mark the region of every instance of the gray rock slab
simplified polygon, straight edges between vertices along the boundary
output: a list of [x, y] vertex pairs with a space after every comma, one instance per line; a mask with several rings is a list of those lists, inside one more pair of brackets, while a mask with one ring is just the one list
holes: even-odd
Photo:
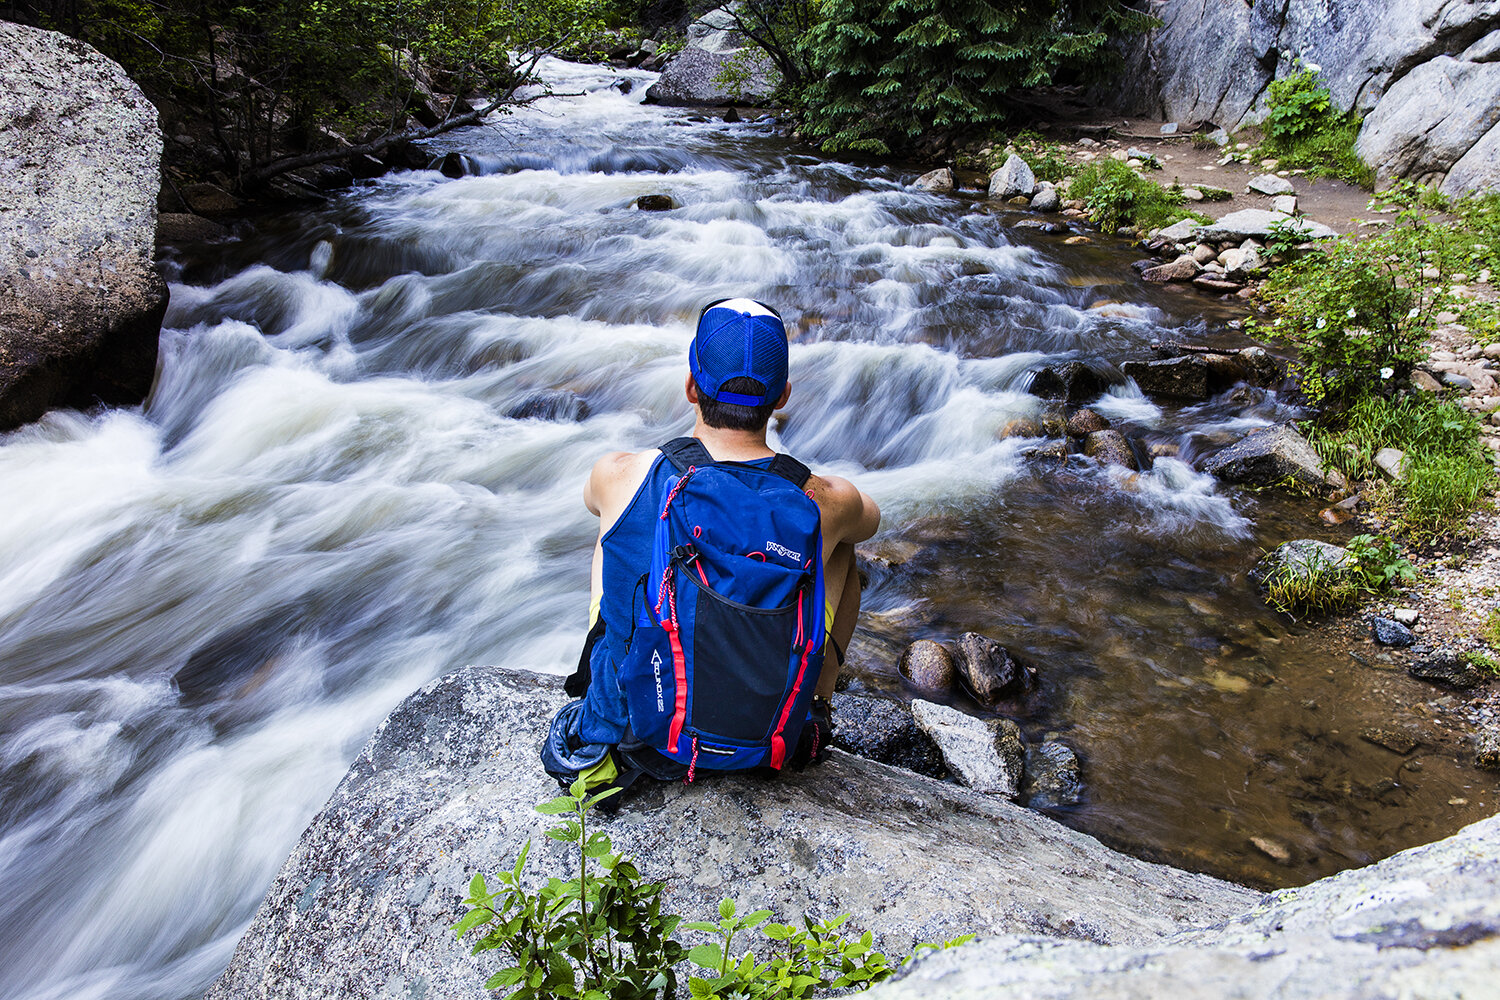
[[1036, 189], [1035, 177], [1029, 165], [1019, 155], [1011, 154], [1000, 168], [991, 175], [988, 191], [990, 197], [1003, 200], [1018, 196], [1030, 198]]
[[1441, 55], [1418, 66], [1392, 85], [1362, 124], [1355, 151], [1383, 177], [1421, 177], [1448, 172], [1500, 121], [1500, 63], [1475, 63]]
[[1195, 238], [1201, 241], [1222, 242], [1249, 239], [1263, 241], [1273, 235], [1273, 227], [1284, 227], [1296, 233], [1306, 240], [1329, 238], [1337, 235], [1336, 231], [1325, 225], [1306, 219], [1296, 219], [1283, 213], [1258, 209], [1243, 209], [1226, 215], [1212, 223], [1198, 227], [1195, 232]]
[[951, 169], [945, 167], [926, 172], [911, 183], [912, 189], [941, 193], [945, 193], [953, 191], [955, 187], [954, 179]]
[[[1252, 906], [1259, 894], [1218, 880], [1132, 859], [1008, 801], [834, 752], [822, 766], [774, 779], [752, 776], [703, 777], [693, 784], [649, 782], [599, 825], [619, 849], [635, 856], [646, 877], [667, 879], [666, 904], [689, 919], [709, 919], [721, 897], [775, 909], [781, 919], [851, 913], [850, 929], [872, 931], [877, 947], [903, 955], [915, 944], [973, 931], [983, 936], [1028, 933], [1135, 946], [1153, 944], [1183, 927], [1217, 923]], [[494, 955], [473, 957], [448, 929], [462, 913], [460, 901], [471, 874], [510, 865], [524, 841], [532, 840], [532, 873], [572, 873], [563, 846], [541, 836], [552, 821], [532, 809], [558, 789], [540, 769], [536, 752], [550, 714], [564, 702], [558, 678], [492, 667], [470, 667], [433, 682], [407, 699], [382, 723], [280, 871], [223, 975], [206, 995], [213, 1000], [260, 998], [488, 997], [482, 983], [498, 966]]]
[[1252, 178], [1247, 184], [1247, 191], [1270, 196], [1286, 195], [1294, 193], [1295, 188], [1291, 182], [1274, 174], [1265, 174]]
[[984, 719], [968, 715], [948, 706], [916, 699], [910, 708], [917, 724], [936, 744], [950, 770], [967, 786], [977, 792], [1011, 798], [1018, 795], [1024, 772], [1025, 744], [1017, 724], [1010, 720], [1000, 718]]
[[1202, 469], [1224, 481], [1270, 487], [1289, 478], [1313, 487], [1342, 486], [1347, 484], [1342, 474], [1334, 470], [1324, 471], [1322, 460], [1303, 436], [1288, 425], [1254, 429], [1240, 441], [1206, 459], [1202, 464]]
[[1187, 218], [1178, 221], [1164, 228], [1158, 233], [1158, 237], [1176, 242], [1184, 242], [1194, 237], [1200, 225], [1196, 220]]
[[1188, 355], [1182, 357], [1142, 362], [1126, 362], [1122, 367], [1124, 374], [1136, 382], [1142, 393], [1152, 398], [1165, 398], [1177, 400], [1201, 400], [1209, 397], [1208, 363], [1200, 357]]
[[1379, 863], [1266, 895], [1254, 908], [1220, 925], [1182, 932], [1161, 943], [1142, 947], [1115, 947], [1027, 935], [1008, 935], [925, 956], [902, 978], [865, 993], [869, 1000], [923, 1000], [942, 997], [974, 1000], [1154, 1000], [1185, 995], [1200, 1000], [1391, 1000], [1398, 998], [1488, 997], [1495, 995], [1495, 970], [1500, 967], [1500, 817], [1491, 817], [1441, 841], [1396, 854]]
[[121, 68], [86, 44], [60, 34], [0, 21], [0, 432], [34, 420], [51, 407], [140, 402], [154, 378], [161, 318], [166, 308], [166, 287], [153, 266], [162, 143], [156, 110]]

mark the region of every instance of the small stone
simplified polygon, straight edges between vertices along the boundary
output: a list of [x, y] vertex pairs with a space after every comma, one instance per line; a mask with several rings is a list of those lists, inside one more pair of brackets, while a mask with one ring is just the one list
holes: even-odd
[[667, 211], [678, 207], [671, 195], [661, 194], [646, 194], [637, 198], [635, 203], [637, 208], [642, 211]]
[[1251, 844], [1271, 859], [1281, 864], [1288, 864], [1292, 858], [1290, 850], [1287, 846], [1276, 840], [1260, 836], [1252, 836], [1250, 840]]
[[1415, 641], [1415, 635], [1407, 627], [1396, 621], [1387, 618], [1376, 616], [1371, 619], [1372, 633], [1376, 641], [1382, 645], [1396, 647], [1406, 647], [1412, 645]]
[[1419, 610], [1407, 608], [1396, 608], [1392, 612], [1390, 617], [1394, 620], [1403, 625], [1410, 627], [1416, 624], [1420, 617]]
[[1030, 206], [1032, 210], [1044, 212], [1053, 212], [1059, 210], [1061, 203], [1061, 199], [1055, 188], [1049, 185], [1039, 189], [1031, 199]]
[[1182, 188], [1181, 194], [1183, 198], [1190, 202], [1201, 202], [1205, 200], [1204, 193], [1197, 188], [1193, 187]]
[[1297, 210], [1297, 198], [1293, 195], [1279, 195], [1273, 198], [1272, 205], [1274, 211], [1280, 212], [1290, 215], [1294, 215]]
[[1424, 279], [1435, 281], [1441, 279], [1441, 272], [1439, 268], [1432, 266], [1422, 268], [1421, 275]]
[[1374, 457], [1375, 464], [1393, 481], [1400, 482], [1405, 481], [1405, 454], [1401, 450], [1390, 447], [1379, 449]]
[[1251, 179], [1247, 184], [1247, 191], [1271, 196], [1292, 194], [1295, 189], [1291, 182], [1271, 174], [1265, 174]]
[[935, 193], [945, 193], [953, 191], [955, 187], [954, 179], [951, 169], [945, 167], [926, 172], [910, 184], [913, 189], [927, 191]]
[[1483, 356], [1490, 359], [1500, 359], [1500, 343], [1492, 343], [1484, 346], [1483, 351]]
[[1133, 471], [1139, 471], [1139, 465], [1128, 441], [1120, 431], [1113, 429], [1107, 429], [1089, 433], [1084, 440], [1083, 450], [1085, 455], [1105, 465], [1118, 465]]
[[1217, 256], [1213, 247], [1208, 245], [1200, 244], [1193, 249], [1192, 254], [1195, 260], [1200, 264], [1205, 265], [1214, 260]]
[[956, 683], [957, 673], [953, 655], [945, 645], [934, 640], [922, 639], [914, 642], [904, 651], [897, 665], [898, 673], [915, 690], [927, 693], [937, 693], [949, 691]]
[[1430, 373], [1422, 369], [1416, 369], [1412, 372], [1411, 379], [1412, 385], [1419, 390], [1429, 392], [1438, 392], [1443, 388], [1442, 383]]
[[912, 702], [911, 709], [917, 724], [937, 745], [948, 767], [966, 785], [978, 792], [1012, 798], [1018, 794], [1024, 770], [1025, 746], [1018, 724], [1008, 719], [985, 720], [966, 715], [952, 708], [918, 699]]
[[1449, 648], [1437, 652], [1426, 658], [1414, 661], [1408, 665], [1408, 674], [1419, 679], [1463, 690], [1471, 689], [1485, 682], [1486, 676], [1474, 665]]
[[1092, 241], [1088, 236], [1078, 235], [1067, 238], [1062, 242], [1066, 245], [1079, 245], [1092, 243]]
[[1403, 756], [1410, 753], [1418, 745], [1418, 741], [1409, 734], [1401, 731], [1377, 727], [1371, 727], [1363, 730], [1360, 735], [1367, 741], [1383, 747]]
[[1441, 380], [1442, 384], [1448, 387], [1467, 392], [1475, 388], [1472, 380], [1467, 377], [1456, 372], [1447, 372], [1442, 375]]

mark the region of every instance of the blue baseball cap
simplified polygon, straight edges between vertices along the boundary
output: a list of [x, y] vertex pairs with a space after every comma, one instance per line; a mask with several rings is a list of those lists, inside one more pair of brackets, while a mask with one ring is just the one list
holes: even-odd
[[[700, 392], [717, 401], [747, 406], [759, 406], [778, 399], [785, 388], [789, 371], [787, 335], [783, 321], [775, 309], [747, 298], [729, 298], [710, 303], [701, 313], [689, 354], [690, 371]], [[765, 388], [761, 396], [723, 390], [723, 384], [737, 377], [749, 377]]]

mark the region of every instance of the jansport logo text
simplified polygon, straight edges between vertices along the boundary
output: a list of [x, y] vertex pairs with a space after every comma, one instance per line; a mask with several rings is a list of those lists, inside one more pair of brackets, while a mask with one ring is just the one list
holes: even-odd
[[802, 561], [801, 553], [790, 549], [774, 541], [767, 541], [766, 548], [768, 552], [773, 552], [800, 564]]

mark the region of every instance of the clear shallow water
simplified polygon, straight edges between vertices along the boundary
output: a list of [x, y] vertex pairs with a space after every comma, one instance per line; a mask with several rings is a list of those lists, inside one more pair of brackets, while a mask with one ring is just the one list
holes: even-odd
[[[973, 199], [911, 193], [896, 170], [819, 161], [756, 124], [727, 125], [637, 103], [649, 75], [551, 66], [559, 90], [588, 93], [549, 100], [490, 129], [448, 137], [480, 173], [454, 181], [427, 171], [388, 177], [315, 211], [262, 220], [246, 238], [178, 253], [157, 386], [144, 407], [89, 416], [61, 412], [0, 440], [0, 874], [0, 998], [196, 996], [219, 972], [278, 866], [378, 721], [420, 683], [472, 661], [566, 672], [582, 639], [594, 522], [580, 503], [582, 477], [602, 451], [650, 447], [691, 425], [681, 388], [693, 317], [709, 298], [748, 294], [776, 303], [793, 322], [792, 399], [776, 431], [781, 445], [817, 467], [853, 477], [882, 504], [886, 526], [869, 550], [894, 564], [875, 573], [860, 655], [869, 685], [896, 687], [889, 651], [916, 637], [982, 630], [1038, 663], [1045, 686], [1023, 722], [1033, 738], [1056, 731], [1082, 755], [1090, 800], [1061, 819], [1143, 852], [1228, 876], [1286, 885], [1385, 855], [1492, 811], [1493, 785], [1424, 750], [1420, 773], [1355, 734], [1387, 715], [1347, 656], [1267, 613], [1242, 576], [1262, 547], [1311, 529], [1306, 515], [1222, 490], [1188, 463], [1221, 434], [1284, 415], [1274, 400], [1165, 411], [1121, 385], [1097, 404], [1114, 422], [1182, 452], [1139, 475], [1080, 462], [1059, 468], [1026, 457], [1036, 439], [997, 439], [996, 431], [1045, 407], [1024, 392], [1028, 369], [1046, 359], [1120, 360], [1157, 338], [1235, 337], [1203, 318], [1217, 303], [1138, 285], [1123, 247], [1066, 247]], [[681, 207], [663, 214], [636, 211], [635, 197], [669, 193]], [[1283, 864], [1249, 846], [1256, 835], [1288, 846]], [[639, 81], [631, 96], [607, 88], [617, 75]]]

